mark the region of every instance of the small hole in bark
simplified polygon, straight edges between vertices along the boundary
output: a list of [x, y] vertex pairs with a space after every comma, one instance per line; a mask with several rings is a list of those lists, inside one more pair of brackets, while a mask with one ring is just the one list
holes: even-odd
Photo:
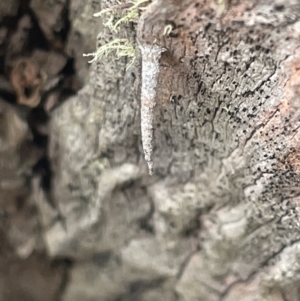
[[283, 5], [275, 5], [274, 7], [275, 11], [283, 11], [285, 8], [285, 6]]

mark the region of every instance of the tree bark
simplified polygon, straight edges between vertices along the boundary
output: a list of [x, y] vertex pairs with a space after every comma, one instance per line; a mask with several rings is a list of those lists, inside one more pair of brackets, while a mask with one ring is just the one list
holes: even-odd
[[[65, 290], [61, 296], [63, 301], [122, 300], [152, 301], [157, 300], [182, 301], [299, 300], [299, 261], [300, 235], [299, 212], [299, 119], [300, 4], [298, 0], [274, 1], [253, 0], [249, 1], [156, 0], [147, 6], [139, 22], [125, 25], [116, 33], [103, 26], [103, 20], [92, 18], [92, 14], [118, 3], [114, 0], [101, 2], [72, 0], [70, 4], [71, 29], [67, 46], [68, 52], [75, 52], [79, 77], [83, 87], [77, 94], [66, 101], [52, 113], [48, 153], [52, 170], [52, 195], [55, 205], [51, 207], [42, 189], [34, 182], [33, 193], [47, 253], [54, 258], [64, 257], [74, 261]], [[154, 111], [153, 177], [149, 176], [142, 148], [140, 124], [141, 85], [150, 79], [141, 77], [142, 60], [139, 53], [135, 66], [126, 71], [127, 58], [116, 60], [112, 54], [92, 64], [88, 70], [80, 54], [92, 50], [93, 34], [98, 34], [97, 45], [102, 45], [115, 38], [125, 37], [137, 45], [156, 45], [166, 50], [161, 53]], [[166, 25], [172, 25], [170, 34], [164, 34]]]

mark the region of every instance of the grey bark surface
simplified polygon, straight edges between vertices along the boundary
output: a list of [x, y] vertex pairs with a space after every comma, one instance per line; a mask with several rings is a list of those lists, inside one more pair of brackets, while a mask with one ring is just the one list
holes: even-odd
[[[223, 10], [215, 1], [193, 0], [155, 0], [147, 8], [138, 25], [130, 24], [121, 29], [119, 35], [141, 43], [158, 45], [168, 50], [161, 54], [154, 120], [153, 177], [149, 176], [142, 148], [140, 124], [140, 87], [143, 80], [139, 63], [126, 71], [126, 59], [117, 60], [111, 55], [89, 66], [81, 56], [83, 52], [93, 51], [95, 35], [99, 46], [117, 36], [104, 27], [100, 19], [93, 19], [92, 14], [117, 3], [117, 1], [72, 0], [68, 6], [72, 28], [69, 35], [67, 50], [75, 54], [80, 81], [84, 87], [54, 111], [51, 118], [50, 137], [48, 152], [53, 172], [52, 191], [55, 206], [50, 206], [42, 189], [34, 181], [32, 197], [38, 210], [37, 217], [41, 235], [23, 252], [38, 248], [45, 248], [50, 258], [67, 258], [74, 261], [59, 297], [62, 301], [130, 301], [154, 301], [158, 300], [177, 301], [299, 300], [299, 252], [300, 248], [299, 193], [300, 172], [299, 163], [299, 118], [300, 4], [298, 0], [254, 1], [230, 1]], [[164, 27], [172, 24], [172, 33], [164, 36]]]

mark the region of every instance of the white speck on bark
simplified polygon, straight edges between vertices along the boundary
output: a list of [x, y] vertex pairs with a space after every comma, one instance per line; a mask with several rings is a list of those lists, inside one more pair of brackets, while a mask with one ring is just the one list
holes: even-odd
[[159, 61], [162, 53], [165, 49], [157, 45], [150, 45], [144, 44], [140, 45], [142, 60], [142, 76], [141, 99], [141, 133], [144, 156], [149, 168], [149, 174], [152, 175], [153, 173], [153, 161], [152, 157], [153, 149], [153, 134], [154, 112], [154, 108], [156, 104], [156, 91], [157, 83], [159, 72]]

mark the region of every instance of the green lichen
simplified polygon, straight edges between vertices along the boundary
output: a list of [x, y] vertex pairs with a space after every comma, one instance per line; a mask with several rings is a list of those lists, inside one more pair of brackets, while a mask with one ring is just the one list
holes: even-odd
[[96, 52], [92, 53], [85, 54], [82, 56], [88, 57], [86, 56], [91, 56], [95, 57], [93, 59], [89, 61], [91, 63], [97, 60], [102, 58], [103, 56], [107, 56], [113, 51], [114, 51], [117, 57], [117, 59], [124, 57], [130, 58], [130, 61], [127, 66], [127, 69], [132, 66], [135, 60], [136, 55], [135, 53], [135, 49], [132, 43], [127, 39], [122, 39], [116, 38], [110, 42], [98, 48]]
[[[122, 26], [127, 24], [131, 22], [137, 23], [140, 15], [140, 12], [145, 9], [147, 3], [150, 3], [150, 0], [133, 0], [117, 5], [102, 10], [98, 13], [94, 14], [94, 17], [99, 17], [106, 16], [107, 20], [102, 24], [109, 28], [112, 32], [116, 33], [120, 30]], [[127, 66], [127, 69], [131, 67], [134, 63], [136, 57], [136, 53], [134, 45], [127, 39], [121, 38], [117, 38], [99, 48], [93, 53], [84, 54], [84, 56], [91, 56], [95, 57], [90, 61], [90, 63], [102, 58], [103, 56], [107, 56], [113, 51], [115, 52], [118, 59], [125, 57], [129, 58], [129, 62]], [[121, 18], [116, 18], [118, 12], [121, 12]]]
[[164, 28], [163, 35], [165, 36], [169, 36], [173, 29], [173, 26], [170, 24], [166, 25]]
[[[95, 17], [100, 17], [104, 15], [108, 15], [108, 20], [103, 24], [106, 26], [112, 31], [116, 32], [120, 29], [122, 24], [123, 25], [130, 23], [128, 22], [133, 22], [137, 23], [139, 18], [140, 12], [141, 11], [145, 9], [145, 4], [151, 2], [148, 0], [133, 0], [125, 3], [108, 8], [103, 10], [98, 13], [94, 14]], [[122, 16], [115, 22], [114, 23], [115, 16], [117, 11], [122, 11]]]
[[215, 0], [218, 6], [218, 13], [221, 14], [223, 13], [229, 9], [232, 3], [231, 2], [233, 1], [229, 0]]

